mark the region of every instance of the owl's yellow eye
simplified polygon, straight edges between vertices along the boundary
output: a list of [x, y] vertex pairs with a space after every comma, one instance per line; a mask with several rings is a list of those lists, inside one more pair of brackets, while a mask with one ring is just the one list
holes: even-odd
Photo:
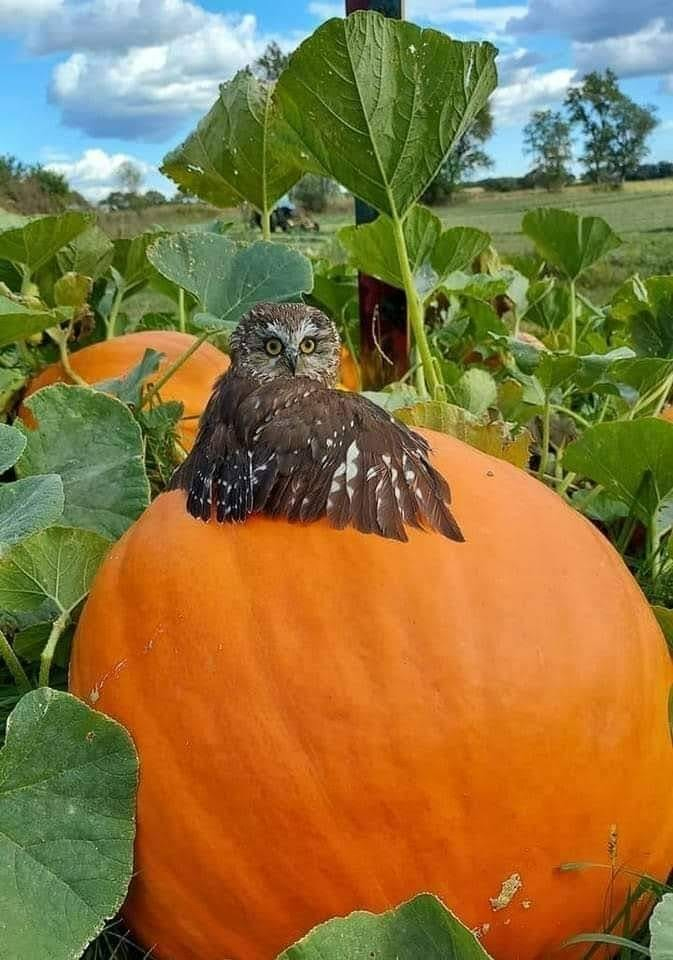
[[306, 337], [301, 341], [299, 346], [300, 350], [304, 354], [310, 354], [314, 352], [316, 348], [316, 342], [314, 338], [310, 337]]
[[274, 357], [279, 356], [282, 351], [282, 344], [279, 338], [273, 337], [265, 340], [265, 349], [268, 355]]

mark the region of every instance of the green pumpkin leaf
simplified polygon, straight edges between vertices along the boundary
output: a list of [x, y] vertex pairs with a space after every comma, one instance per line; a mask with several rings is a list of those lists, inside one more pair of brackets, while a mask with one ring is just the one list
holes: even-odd
[[468, 270], [475, 259], [489, 247], [491, 240], [490, 235], [480, 230], [470, 227], [453, 227], [443, 232], [435, 245], [432, 255], [432, 266], [439, 277], [445, 277], [453, 273]]
[[28, 445], [16, 468], [20, 476], [54, 473], [61, 475], [65, 494], [63, 524], [92, 531], [112, 540], [117, 539], [148, 505], [150, 490], [145, 468], [143, 442], [140, 427], [127, 407], [119, 400], [106, 394], [77, 386], [59, 384], [40, 390], [25, 401], [38, 426], [34, 431], [23, 427]]
[[652, 605], [652, 610], [657, 620], [668, 645], [670, 650], [673, 652], [673, 610], [659, 605]]
[[331, 19], [319, 27], [297, 50], [277, 83], [276, 94], [284, 119], [307, 151], [306, 166], [331, 176], [373, 207], [390, 216], [403, 217], [431, 182], [448, 154], [488, 99], [496, 84], [495, 48], [487, 43], [464, 43], [450, 39], [445, 34], [370, 12], [357, 12], [345, 19]]
[[12, 483], [0, 485], [0, 548], [20, 541], [36, 532], [52, 525], [62, 516], [64, 505], [64, 493], [61, 478], [56, 473], [42, 476], [28, 477]]
[[528, 292], [528, 305], [524, 315], [526, 322], [548, 331], [559, 330], [568, 319], [570, 315], [570, 292], [567, 286], [553, 278], [546, 278], [530, 285]]
[[56, 261], [61, 273], [76, 273], [96, 280], [106, 272], [112, 261], [114, 250], [114, 245], [105, 232], [99, 227], [94, 225], [78, 235], [56, 254]]
[[645, 418], [636, 420], [596, 424], [587, 429], [582, 436], [568, 447], [564, 455], [564, 468], [603, 485], [607, 493], [627, 506], [629, 512], [646, 524], [654, 517], [662, 531], [670, 527], [670, 512], [673, 507], [673, 424], [654, 418]]
[[135, 826], [135, 798], [138, 765], [136, 751], [128, 734], [121, 726], [66, 693], [43, 687], [24, 696], [8, 718], [6, 744], [0, 752], [0, 911], [2, 935], [0, 954], [8, 960], [75, 960], [123, 902], [132, 873]]
[[70, 614], [86, 596], [98, 567], [110, 547], [109, 541], [89, 531], [52, 526], [15, 545], [0, 558], [0, 609], [14, 613], [33, 613], [44, 615], [45, 621], [60, 614]]
[[599, 217], [583, 217], [573, 212], [554, 208], [539, 208], [526, 213], [522, 222], [522, 230], [534, 243], [540, 255], [549, 263], [561, 270], [570, 279], [576, 279], [589, 267], [608, 252], [620, 245], [622, 241], [612, 230], [605, 220]]
[[93, 224], [94, 218], [92, 214], [71, 212], [53, 216], [45, 216], [32, 219], [21, 225], [0, 230], [0, 257], [24, 268], [32, 275], [43, 266], [60, 250]]
[[15, 427], [0, 422], [0, 476], [15, 465], [25, 449], [26, 443], [25, 437], [21, 431]]
[[159, 229], [152, 229], [131, 238], [122, 238], [114, 241], [114, 252], [112, 262], [113, 270], [118, 274], [117, 281], [127, 294], [148, 282], [153, 277], [153, 269], [147, 255], [148, 247], [155, 242], [158, 238], [166, 235], [166, 231]]
[[[20, 630], [14, 637], [12, 646], [16, 654], [20, 659], [32, 662], [39, 662], [52, 630], [53, 624], [49, 622], [39, 622]], [[58, 642], [54, 658], [54, 662], [63, 668], [68, 668], [69, 658], [73, 630], [71, 626], [63, 633]]]
[[204, 329], [220, 329], [228, 323], [235, 323], [257, 303], [263, 301], [275, 302], [297, 300], [312, 289], [312, 273], [310, 261], [296, 250], [271, 242], [259, 241], [245, 247], [217, 234], [193, 232], [172, 235], [156, 241], [148, 251], [148, 255], [155, 268], [165, 277], [193, 294], [211, 319], [204, 322], [195, 316], [194, 324]]
[[638, 354], [648, 357], [669, 358], [673, 357], [673, 277], [667, 276], [651, 277], [643, 281], [637, 276], [628, 280], [616, 293], [611, 303], [611, 313], [614, 318], [627, 322], [630, 328], [632, 338]]
[[38, 333], [42, 332], [51, 327], [57, 326], [61, 322], [61, 318], [55, 313], [43, 305], [37, 303], [33, 306], [29, 306], [0, 294], [0, 348], [16, 341], [23, 341]]
[[[349, 264], [398, 288], [405, 288], [394, 238], [392, 219], [385, 215], [380, 215], [375, 221], [359, 226], [347, 226], [338, 231], [338, 239], [349, 255]], [[441, 234], [441, 221], [427, 208], [416, 205], [405, 219], [403, 227], [410, 266], [414, 277], [421, 280], [420, 288], [424, 289], [429, 285], [423, 274], [431, 270], [430, 261]], [[429, 280], [432, 290], [436, 284], [436, 278]]]
[[488, 960], [488, 955], [470, 930], [433, 895], [421, 894], [392, 910], [378, 915], [360, 910], [344, 918], [333, 919], [316, 927], [305, 937], [280, 955], [276, 960], [395, 960]]
[[475, 367], [464, 372], [458, 381], [451, 388], [455, 402], [460, 406], [476, 416], [484, 415], [490, 406], [495, 406], [497, 399], [497, 386], [492, 376], [484, 370]]
[[260, 212], [272, 209], [274, 205], [301, 177], [301, 168], [294, 158], [281, 149], [280, 134], [281, 122], [276, 108], [272, 102], [273, 86], [258, 79], [248, 71], [240, 71], [233, 79], [221, 85], [217, 101], [192, 134], [181, 145], [166, 156], [161, 171], [191, 193], [220, 208], [235, 206], [246, 200]]

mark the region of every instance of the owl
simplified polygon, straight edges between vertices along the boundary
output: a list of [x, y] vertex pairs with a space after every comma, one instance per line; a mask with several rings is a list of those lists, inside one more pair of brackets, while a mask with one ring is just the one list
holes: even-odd
[[449, 485], [428, 461], [429, 443], [363, 396], [336, 390], [341, 344], [335, 325], [319, 310], [300, 303], [260, 303], [243, 318], [231, 338], [231, 367], [218, 381], [203, 416], [194, 448], [172, 478], [171, 487], [187, 491], [187, 512], [204, 521], [241, 522], [254, 513], [308, 523], [325, 516], [336, 529], [352, 525], [360, 531], [406, 542], [406, 525], [437, 531], [453, 541], [464, 540], [451, 511]]

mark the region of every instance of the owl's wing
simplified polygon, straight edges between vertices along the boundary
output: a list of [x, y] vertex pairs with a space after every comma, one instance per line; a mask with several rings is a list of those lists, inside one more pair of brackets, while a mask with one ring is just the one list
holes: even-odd
[[[253, 452], [252, 471], [259, 471], [253, 492], [254, 509], [293, 520], [311, 521], [325, 515], [339, 529], [353, 524], [360, 531], [406, 541], [405, 525], [428, 528], [460, 542], [464, 539], [450, 508], [450, 491], [447, 482], [429, 462], [429, 443], [361, 395], [326, 389], [318, 384], [297, 378], [273, 390], [274, 405], [246, 439]], [[252, 395], [240, 407], [243, 420], [246, 407], [260, 398]]]

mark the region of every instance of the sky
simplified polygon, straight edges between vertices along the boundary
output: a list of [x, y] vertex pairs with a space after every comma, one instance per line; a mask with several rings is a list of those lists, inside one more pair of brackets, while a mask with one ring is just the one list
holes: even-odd
[[[218, 84], [257, 57], [271, 39], [289, 51], [327, 17], [343, 15], [344, 3], [313, 0], [121, 0], [0, 0], [0, 154], [13, 154], [25, 162], [39, 162], [65, 174], [73, 186], [90, 199], [99, 200], [115, 187], [116, 172], [123, 161], [133, 159], [143, 172], [145, 189], [158, 188], [171, 195], [175, 188], [157, 172], [164, 154], [182, 140], [216, 99]], [[492, 100], [496, 133], [487, 147], [495, 162], [492, 175], [524, 174], [530, 163], [522, 150], [522, 128], [533, 110], [560, 107], [568, 85], [590, 70], [612, 66], [620, 78], [623, 90], [639, 102], [657, 106], [660, 124], [652, 138], [650, 160], [673, 160], [673, 0], [470, 0], [406, 0], [406, 19], [442, 30], [459, 39], [490, 39], [498, 48], [499, 86]]]

